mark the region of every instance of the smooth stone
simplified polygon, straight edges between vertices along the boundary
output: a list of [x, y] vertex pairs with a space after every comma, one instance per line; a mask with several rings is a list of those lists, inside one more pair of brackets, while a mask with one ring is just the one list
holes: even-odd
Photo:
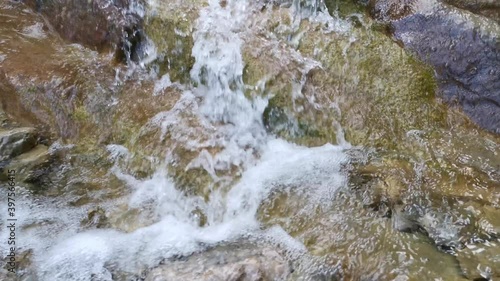
[[8, 130], [0, 130], [0, 161], [4, 161], [26, 152], [36, 146], [37, 140], [35, 136], [36, 132], [35, 128], [24, 127], [26, 128], [19, 128]]

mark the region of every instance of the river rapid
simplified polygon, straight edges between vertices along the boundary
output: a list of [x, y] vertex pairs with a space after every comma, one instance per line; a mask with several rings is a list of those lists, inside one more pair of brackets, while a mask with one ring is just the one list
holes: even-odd
[[[143, 16], [151, 27], [146, 32], [140, 60], [116, 63], [113, 54], [98, 52], [61, 40], [44, 19], [18, 2], [0, 3], [0, 62], [4, 79], [14, 86], [10, 99], [17, 98], [27, 111], [35, 112], [26, 121], [12, 114], [17, 123], [40, 126], [47, 152], [47, 181], [18, 182], [16, 204], [18, 257], [22, 257], [15, 277], [5, 273], [5, 278], [46, 281], [71, 280], [152, 280], [153, 270], [197, 257], [211, 251], [238, 252], [238, 244], [273, 248], [291, 268], [266, 279], [253, 279], [248, 273], [242, 280], [474, 280], [499, 278], [500, 261], [500, 144], [498, 135], [479, 129], [458, 109], [446, 107], [435, 95], [435, 81], [427, 87], [428, 68], [377, 29], [377, 24], [360, 12], [350, 12], [346, 18], [340, 10], [330, 13], [322, 1], [291, 1], [290, 5], [247, 0], [216, 0], [167, 3], [152, 0], [147, 3], [130, 5], [129, 10]], [[201, 275], [168, 275], [156, 280], [236, 280], [227, 276], [214, 279]], [[6, 229], [7, 189], [1, 188], [0, 228]], [[180, 24], [173, 29], [165, 22], [158, 27], [153, 19], [173, 17], [171, 12], [179, 13]], [[0, 257], [8, 256], [8, 232], [1, 230]], [[399, 74], [384, 73], [391, 68]]]

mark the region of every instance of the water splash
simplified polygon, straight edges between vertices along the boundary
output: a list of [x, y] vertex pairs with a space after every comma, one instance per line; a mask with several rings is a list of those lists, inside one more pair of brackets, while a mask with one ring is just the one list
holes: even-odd
[[191, 77], [198, 85], [193, 94], [204, 99], [199, 108], [201, 116], [213, 124], [223, 124], [217, 129], [221, 131], [222, 138], [216, 141], [225, 147], [215, 160], [216, 169], [229, 169], [231, 165], [238, 165], [249, 162], [258, 148], [265, 142], [266, 135], [261, 116], [268, 102], [258, 98], [250, 101], [244, 94], [245, 87], [242, 79], [244, 65], [241, 53], [242, 41], [239, 36], [239, 32], [245, 28], [245, 21], [247, 14], [248, 4], [244, 1], [228, 1], [225, 7], [221, 7], [218, 1], [212, 0], [207, 8], [201, 11], [201, 15], [197, 22], [197, 27], [194, 37], [193, 55], [196, 61], [191, 71]]
[[[129, 210], [140, 210], [152, 221], [129, 234], [113, 230], [97, 230], [61, 237], [63, 241], [36, 255], [39, 280], [112, 280], [112, 275], [117, 272], [132, 276], [157, 265], [168, 257], [188, 255], [224, 241], [230, 241], [246, 235], [260, 235], [274, 239], [281, 239], [298, 251], [303, 252], [305, 247], [275, 227], [271, 233], [260, 233], [260, 224], [256, 217], [261, 203], [275, 190], [307, 194], [313, 205], [330, 204], [338, 189], [346, 184], [346, 176], [341, 170], [348, 159], [341, 146], [326, 145], [314, 148], [301, 147], [273, 137], [267, 134], [262, 122], [263, 111], [267, 105], [267, 99], [259, 97], [247, 97], [242, 77], [244, 66], [241, 49], [243, 43], [240, 34], [246, 27], [247, 18], [250, 13], [247, 1], [228, 1], [222, 6], [218, 0], [209, 0], [207, 6], [201, 10], [194, 35], [193, 55], [196, 61], [190, 74], [195, 86], [185, 89], [179, 101], [170, 111], [158, 114], [142, 129], [147, 130], [156, 126], [161, 128], [163, 138], [167, 135], [191, 150], [200, 153], [187, 167], [203, 167], [217, 180], [217, 171], [230, 170], [236, 166], [241, 172], [241, 178], [228, 190], [212, 190], [208, 199], [185, 193], [178, 188], [163, 166], [149, 179], [139, 180], [123, 172], [116, 166], [111, 170], [131, 189], [131, 195], [126, 205]], [[126, 161], [130, 155], [125, 146], [109, 145], [110, 159], [117, 161]], [[154, 95], [171, 83], [167, 75], [156, 84]], [[221, 148], [215, 153], [208, 153], [207, 146]], [[199, 124], [199, 128], [192, 128], [193, 118]]]

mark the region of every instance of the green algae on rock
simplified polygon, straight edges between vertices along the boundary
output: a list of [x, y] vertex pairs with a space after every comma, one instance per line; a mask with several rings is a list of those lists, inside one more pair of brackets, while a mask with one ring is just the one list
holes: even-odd
[[[246, 65], [244, 75], [245, 82], [253, 86], [264, 80], [265, 94], [270, 95], [269, 105], [264, 114], [264, 119], [270, 130], [280, 135], [298, 139], [306, 136], [317, 139], [310, 144], [337, 143], [338, 123], [344, 128], [346, 140], [355, 145], [366, 145], [388, 149], [393, 148], [405, 137], [406, 131], [437, 127], [445, 123], [446, 111], [435, 99], [436, 83], [431, 69], [408, 54], [383, 34], [371, 28], [371, 23], [367, 20], [368, 27], [352, 28], [351, 34], [330, 34], [326, 37], [318, 24], [304, 20], [301, 25], [302, 36], [298, 45], [298, 50], [302, 55], [318, 60], [318, 65], [306, 68], [306, 63], [293, 60], [293, 52], [287, 51], [266, 53], [262, 51], [253, 55], [250, 49], [244, 55]], [[280, 68], [271, 66], [271, 62], [279, 61]], [[288, 63], [282, 61], [285, 56], [292, 57]], [[290, 77], [302, 77], [298, 82]], [[266, 69], [267, 77], [262, 73], [262, 69]], [[262, 56], [268, 57], [262, 61]], [[259, 42], [255, 39], [251, 42]]]
[[145, 18], [145, 31], [154, 43], [157, 52], [158, 62], [160, 66], [160, 75], [168, 73], [173, 81], [178, 81], [185, 83], [190, 82], [190, 70], [194, 63], [194, 59], [190, 53], [194, 44], [192, 34], [196, 18], [198, 17], [199, 10], [205, 5], [205, 0], [197, 0], [181, 1], [177, 0], [165, 4], [160, 2], [146, 8], [147, 12]]
[[494, 133], [500, 133], [500, 117], [499, 96], [500, 79], [498, 73], [499, 59], [497, 55], [500, 47], [498, 40], [500, 33], [500, 25], [496, 22], [488, 19], [437, 1], [408, 1], [403, 4], [389, 0], [374, 1], [375, 9], [372, 10], [372, 16], [390, 25], [391, 35], [407, 50], [435, 69], [436, 78], [438, 82], [439, 96], [449, 107], [457, 108], [466, 114], [480, 127]]

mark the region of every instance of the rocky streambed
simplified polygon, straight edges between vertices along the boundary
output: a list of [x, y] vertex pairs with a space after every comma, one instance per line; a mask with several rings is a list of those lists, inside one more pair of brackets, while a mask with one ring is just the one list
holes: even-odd
[[[500, 278], [500, 30], [496, 1], [373, 0], [303, 1], [203, 1], [54, 1], [5, 1], [0, 3], [0, 224], [1, 280], [495, 280]], [[15, 267], [9, 265], [8, 199], [15, 196], [16, 224]], [[9, 194], [10, 183], [15, 182], [15, 195]]]

